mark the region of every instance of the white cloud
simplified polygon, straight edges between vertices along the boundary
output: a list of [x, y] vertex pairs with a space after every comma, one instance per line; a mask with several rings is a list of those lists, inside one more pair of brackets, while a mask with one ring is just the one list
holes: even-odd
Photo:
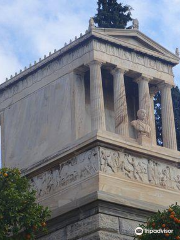
[[80, 0], [77, 2], [73, 0], [66, 1], [64, 0], [30, 0], [22, 1], [24, 0], [4, 1], [0, 0], [0, 47], [1, 45], [0, 58], [1, 67], [4, 71], [0, 71], [0, 83], [4, 81], [5, 77], [19, 70], [20, 67], [27, 65], [45, 54], [47, 55], [50, 51], [61, 48], [65, 42], [69, 42], [69, 40], [87, 29], [88, 25], [88, 20], [91, 15], [94, 15], [95, 10], [92, 6], [96, 7], [95, 0], [91, 2]]
[[[49, 51], [53, 51], [54, 48], [59, 49], [67, 42], [87, 29], [89, 17], [95, 15], [97, 6], [96, 4], [97, 0], [79, 0], [77, 1], [71, 0], [5, 0], [0, 0], [0, 62], [1, 66], [0, 77], [0, 82], [3, 82], [6, 76], [9, 76], [31, 62], [32, 62], [45, 54], [47, 55]], [[119, 1], [130, 5], [134, 8], [133, 15], [134, 18], [138, 18], [140, 22], [140, 30], [153, 39], [161, 44], [165, 47], [174, 52], [176, 47], [180, 46], [180, 0], [123, 0]], [[175, 71], [176, 75], [176, 83], [180, 75], [180, 67], [176, 67]]]

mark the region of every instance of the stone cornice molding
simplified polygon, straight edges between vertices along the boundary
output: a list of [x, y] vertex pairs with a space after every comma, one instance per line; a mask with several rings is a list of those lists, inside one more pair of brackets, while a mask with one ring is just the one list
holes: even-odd
[[[121, 44], [127, 47], [132, 48], [138, 51], [146, 53], [148, 52], [149, 55], [153, 54], [155, 56], [160, 56], [158, 57], [165, 59], [163, 58], [167, 55], [170, 57], [173, 63], [178, 64], [180, 59], [177, 55], [171, 52], [153, 40], [138, 30], [132, 29], [108, 29], [96, 28], [95, 30], [94, 28], [94, 33], [104, 35], [110, 38], [116, 39], [120, 42], [118, 43]], [[128, 42], [128, 43], [120, 39], [118, 40], [119, 39], [114, 37], [117, 36], [123, 36], [136, 37], [142, 40], [157, 50], [157, 52], [154, 51], [149, 49], [148, 50], [145, 48], [136, 46]], [[166, 60], [168, 60], [167, 57]], [[109, 33], [110, 35], [107, 34]]]
[[93, 31], [92, 32], [93, 36], [97, 37], [97, 38], [106, 40], [107, 41], [123, 47], [125, 47], [129, 49], [134, 50], [136, 52], [144, 53], [145, 54], [149, 56], [152, 56], [159, 59], [164, 60], [171, 63], [173, 65], [177, 65], [179, 62], [179, 57], [178, 59], [176, 55], [176, 59], [175, 59], [173, 54], [173, 58], [172, 58], [161, 53], [156, 52], [152, 50], [141, 47], [136, 46], [130, 43], [125, 42], [117, 38], [110, 36], [108, 36], [102, 33], [100, 33], [95, 30]]
[[62, 161], [60, 159], [67, 155], [72, 157], [79, 153], [83, 152], [83, 148], [89, 149], [93, 146], [97, 146], [101, 145], [105, 146], [106, 144], [111, 146], [111, 148], [126, 149], [130, 151], [134, 151], [141, 156], [145, 156], [150, 158], [159, 159], [162, 161], [173, 164], [180, 164], [180, 152], [158, 146], [154, 146], [144, 147], [138, 144], [134, 139], [122, 137], [110, 132], [104, 131], [98, 131], [96, 130], [92, 132], [64, 147], [64, 148], [48, 157], [43, 159], [37, 163], [28, 166], [21, 170], [22, 173], [33, 176], [35, 174], [43, 172], [42, 168], [48, 169], [55, 164]]
[[[18, 81], [25, 78], [26, 77], [36, 71], [53, 61], [55, 60], [62, 55], [69, 52], [72, 49], [78, 46], [84, 42], [91, 39], [93, 37], [107, 41], [111, 43], [113, 43], [122, 47], [126, 47], [126, 48], [152, 56], [162, 60], [164, 60], [173, 65], [174, 65], [178, 64], [179, 60], [179, 58], [171, 53], [174, 57], [174, 58], [167, 57], [164, 55], [150, 50], [146, 50], [146, 49], [141, 47], [135, 46], [129, 43], [126, 43], [114, 37], [109, 36], [102, 33], [97, 27], [90, 32], [86, 32], [85, 36], [81, 34], [80, 38], [76, 38], [75, 41], [71, 41], [68, 45], [59, 50], [37, 63], [35, 62], [33, 66], [31, 66], [13, 77], [9, 80], [0, 85], [0, 90], [7, 88], [9, 85], [13, 84]], [[129, 33], [130, 37], [132, 35], [133, 37], [134, 32], [140, 32], [137, 30], [123, 30], [125, 34]], [[118, 31], [122, 32], [122, 30], [118, 30]]]
[[92, 37], [92, 32], [86, 32], [85, 36], [81, 34], [81, 36], [73, 41], [70, 42], [70, 43], [59, 50], [58, 50], [45, 58], [38, 62], [35, 62], [34, 65], [31, 65], [27, 68], [26, 68], [18, 74], [17, 74], [8, 80], [1, 84], [0, 85], [0, 91], [5, 89], [11, 85], [27, 77], [31, 74], [46, 66], [48, 64], [54, 61], [60, 57], [63, 56], [71, 50], [77, 47], [84, 42], [84, 43]]

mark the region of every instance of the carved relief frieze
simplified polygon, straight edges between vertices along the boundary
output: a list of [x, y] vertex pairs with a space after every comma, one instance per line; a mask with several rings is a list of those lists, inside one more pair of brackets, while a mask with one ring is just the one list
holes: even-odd
[[72, 183], [82, 180], [94, 174], [98, 171], [98, 153], [97, 148], [93, 148], [95, 149], [90, 150], [79, 155], [65, 162], [60, 164], [57, 168], [47, 171], [31, 179], [31, 185], [34, 190], [36, 190], [38, 198], [42, 197], [50, 193], [54, 193], [56, 191], [63, 189], [63, 188], [68, 186]]
[[76, 59], [80, 57], [91, 50], [91, 44], [89, 43], [85, 44], [87, 45], [82, 46], [78, 49], [71, 52], [71, 53], [64, 55], [66, 56], [61, 57], [57, 60], [53, 61], [53, 62], [48, 64], [47, 66], [42, 68], [38, 70], [33, 74], [27, 77], [21, 81], [17, 82], [14, 86], [10, 87], [9, 87], [2, 92], [0, 94], [0, 103], [1, 103], [14, 95], [29, 87], [35, 83], [52, 74], [56, 71], [59, 70]]
[[150, 159], [135, 156], [125, 152], [121, 151], [117, 151], [101, 147], [96, 147], [64, 162], [52, 169], [32, 178], [31, 183], [32, 188], [36, 190], [38, 199], [50, 194], [52, 194], [69, 186], [75, 183], [85, 179], [99, 172], [109, 175], [121, 178], [122, 179], [126, 179], [156, 186], [158, 187], [180, 191], [180, 170], [176, 166], [167, 164]]
[[103, 173], [112, 174], [130, 179], [134, 181], [135, 180], [143, 183], [155, 185], [163, 188], [167, 188], [171, 189], [180, 190], [180, 170], [174, 166], [170, 165], [166, 165], [165, 163], [155, 161], [144, 158], [137, 157], [123, 152], [110, 150], [109, 149], [101, 148], [100, 153], [100, 169]]
[[167, 73], [171, 75], [173, 75], [172, 68], [172, 66], [163, 62], [158, 61], [151, 57], [148, 57], [140, 53], [132, 52], [134, 51], [129, 51], [115, 47], [107, 43], [101, 43], [95, 40], [94, 41], [94, 46], [95, 50], [103, 52], [109, 54], [109, 55], [118, 56], [119, 58], [127, 60], [141, 65], [146, 66], [146, 67], [155, 69], [155, 70]]

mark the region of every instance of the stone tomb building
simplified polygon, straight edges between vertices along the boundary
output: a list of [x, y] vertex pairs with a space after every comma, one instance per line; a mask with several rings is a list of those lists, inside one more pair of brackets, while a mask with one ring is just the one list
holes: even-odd
[[[138, 224], [144, 222], [148, 215], [177, 201], [180, 205], [180, 154], [177, 150], [175, 127], [171, 93], [171, 89], [174, 85], [172, 68], [179, 63], [179, 57], [161, 46], [135, 28], [129, 30], [96, 28], [91, 18], [87, 32], [48, 56], [6, 81], [0, 87], [0, 113], [2, 133], [2, 157], [4, 166], [20, 168], [31, 180], [32, 187], [37, 190], [37, 198], [39, 202], [52, 210], [52, 215], [48, 225], [50, 234], [46, 236], [39, 234], [38, 240], [128, 240], [133, 239], [134, 231]], [[162, 130], [164, 147], [157, 146], [155, 125], [153, 96], [157, 91], [161, 91], [162, 113]]]

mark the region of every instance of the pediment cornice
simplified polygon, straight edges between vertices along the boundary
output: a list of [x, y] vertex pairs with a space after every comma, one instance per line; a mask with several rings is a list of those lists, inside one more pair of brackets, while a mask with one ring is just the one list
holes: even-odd
[[[98, 37], [96, 38], [102, 39], [123, 47], [128, 48], [135, 51], [140, 52], [145, 54], [168, 62], [172, 64], [173, 65], [177, 65], [179, 62], [180, 58], [154, 41], [138, 30], [133, 30], [105, 29], [101, 29], [95, 28], [92, 32], [93, 36]], [[139, 46], [136, 45], [126, 41], [122, 39], [118, 39], [117, 36], [125, 37], [134, 38], [138, 41], [138, 40], [142, 42], [147, 45], [147, 47]], [[148, 47], [148, 46], [152, 48], [148, 48]]]
[[[0, 85], [0, 91], [3, 90], [34, 72], [43, 67], [47, 64], [51, 62], [72, 50], [78, 47], [91, 39], [98, 39], [115, 45], [121, 47], [145, 54], [163, 61], [165, 61], [174, 66], [179, 63], [179, 57], [169, 51], [148, 37], [138, 30], [118, 29], [107, 29], [95, 28], [90, 31], [86, 31], [86, 33], [73, 41], [68, 44], [59, 50], [50, 55], [31, 66], [27, 68], [23, 71], [13, 77]], [[123, 36], [135, 38], [140, 40], [152, 47], [154, 50], [144, 47], [135, 45], [129, 42], [123, 41], [122, 39], [118, 39], [117, 36]]]

